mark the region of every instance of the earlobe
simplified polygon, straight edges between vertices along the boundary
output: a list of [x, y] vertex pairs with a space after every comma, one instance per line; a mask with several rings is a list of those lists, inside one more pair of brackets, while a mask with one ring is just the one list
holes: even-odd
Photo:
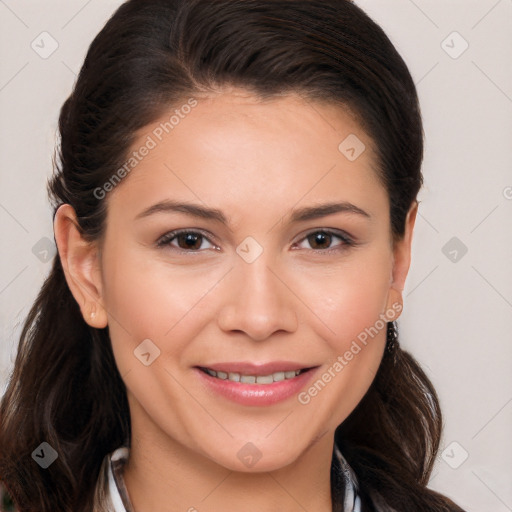
[[79, 305], [85, 321], [91, 326], [97, 328], [104, 328], [107, 324], [107, 314], [103, 306], [101, 282], [101, 271], [97, 245], [84, 239], [81, 234], [75, 212], [72, 206], [68, 204], [63, 204], [57, 210], [54, 220], [54, 232], [61, 262], [68, 285], [75, 299]]

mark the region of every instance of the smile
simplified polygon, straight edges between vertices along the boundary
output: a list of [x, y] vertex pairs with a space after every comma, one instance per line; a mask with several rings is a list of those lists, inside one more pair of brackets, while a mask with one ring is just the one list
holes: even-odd
[[281, 362], [276, 362], [264, 364], [242, 363], [226, 363], [216, 364], [211, 368], [207, 366], [196, 366], [195, 371], [199, 381], [209, 394], [213, 393], [218, 396], [243, 405], [265, 407], [296, 397], [300, 391], [304, 389], [314, 377], [319, 367], [305, 367], [299, 363]]
[[217, 371], [207, 368], [200, 368], [202, 371], [215, 378], [223, 380], [227, 380], [244, 384], [262, 384], [264, 385], [291, 379], [296, 377], [308, 369], [301, 369], [289, 371], [280, 371], [272, 373], [268, 375], [258, 375], [260, 376], [243, 374], [235, 372], [229, 372]]

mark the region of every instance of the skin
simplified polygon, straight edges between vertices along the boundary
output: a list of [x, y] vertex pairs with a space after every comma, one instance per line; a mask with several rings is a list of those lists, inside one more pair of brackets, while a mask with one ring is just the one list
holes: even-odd
[[[109, 327], [115, 358], [128, 391], [132, 428], [131, 452], [124, 476], [133, 505], [138, 512], [187, 510], [214, 511], [239, 509], [248, 512], [266, 510], [324, 512], [332, 510], [329, 476], [335, 429], [349, 415], [371, 385], [385, 348], [384, 328], [305, 406], [295, 396], [274, 405], [261, 407], [239, 405], [203, 388], [193, 367], [228, 361], [294, 361], [318, 367], [318, 376], [349, 349], [353, 340], [395, 304], [402, 304], [402, 292], [409, 265], [416, 204], [408, 212], [405, 237], [393, 244], [390, 228], [389, 199], [377, 175], [372, 142], [348, 111], [289, 95], [264, 102], [244, 90], [226, 89], [215, 95], [198, 98], [198, 105], [107, 195], [108, 211], [105, 235], [99, 242], [86, 242], [79, 234], [73, 209], [68, 205], [60, 206], [55, 219], [55, 234], [66, 278], [88, 324], [98, 328]], [[177, 212], [162, 212], [137, 219], [137, 215], [156, 203], [168, 199], [221, 209], [229, 224]], [[350, 202], [370, 215], [342, 212], [292, 224], [289, 216], [297, 209], [329, 202]], [[179, 251], [178, 240], [159, 248], [156, 241], [174, 229], [208, 232], [193, 254]], [[148, 337], [160, 349], [160, 356], [148, 367], [134, 357], [134, 349]], [[367, 148], [355, 161], [349, 161], [337, 146], [350, 134], [356, 134]], [[248, 235], [256, 240], [264, 252], [250, 264], [235, 251]], [[357, 243], [351, 247], [335, 236], [315, 246], [315, 237], [306, 237], [325, 228], [349, 234]], [[236, 453], [250, 441], [263, 456], [253, 467], [246, 467]], [[161, 121], [170, 119], [167, 111], [160, 120], [140, 131], [133, 147], [138, 149]]]

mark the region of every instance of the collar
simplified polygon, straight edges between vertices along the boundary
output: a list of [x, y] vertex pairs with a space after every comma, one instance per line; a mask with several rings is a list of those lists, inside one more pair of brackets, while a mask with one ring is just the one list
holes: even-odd
[[[129, 447], [123, 446], [108, 455], [108, 491], [113, 508], [111, 512], [134, 512], [133, 507], [129, 499], [128, 493], [123, 479], [122, 472], [123, 467], [129, 456]], [[343, 512], [361, 512], [361, 503], [358, 494], [358, 480], [353, 470], [341, 453], [336, 443], [334, 446], [334, 453], [338, 460], [340, 465], [345, 486], [345, 496]]]

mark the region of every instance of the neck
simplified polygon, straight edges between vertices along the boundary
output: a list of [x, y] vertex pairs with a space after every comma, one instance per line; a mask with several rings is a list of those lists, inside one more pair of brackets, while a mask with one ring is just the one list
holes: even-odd
[[332, 512], [330, 481], [330, 471], [334, 438], [331, 432], [323, 436], [310, 446], [291, 464], [273, 471], [263, 472], [236, 472], [228, 469], [171, 438], [151, 423], [142, 422], [132, 423], [132, 434], [129, 460], [124, 469], [124, 480], [134, 509], [138, 512], [174, 512], [178, 511], [197, 512], [224, 512], [228, 510], [243, 510], [247, 512], [260, 512], [264, 510], [286, 512], [295, 512], [305, 510], [309, 512]]

